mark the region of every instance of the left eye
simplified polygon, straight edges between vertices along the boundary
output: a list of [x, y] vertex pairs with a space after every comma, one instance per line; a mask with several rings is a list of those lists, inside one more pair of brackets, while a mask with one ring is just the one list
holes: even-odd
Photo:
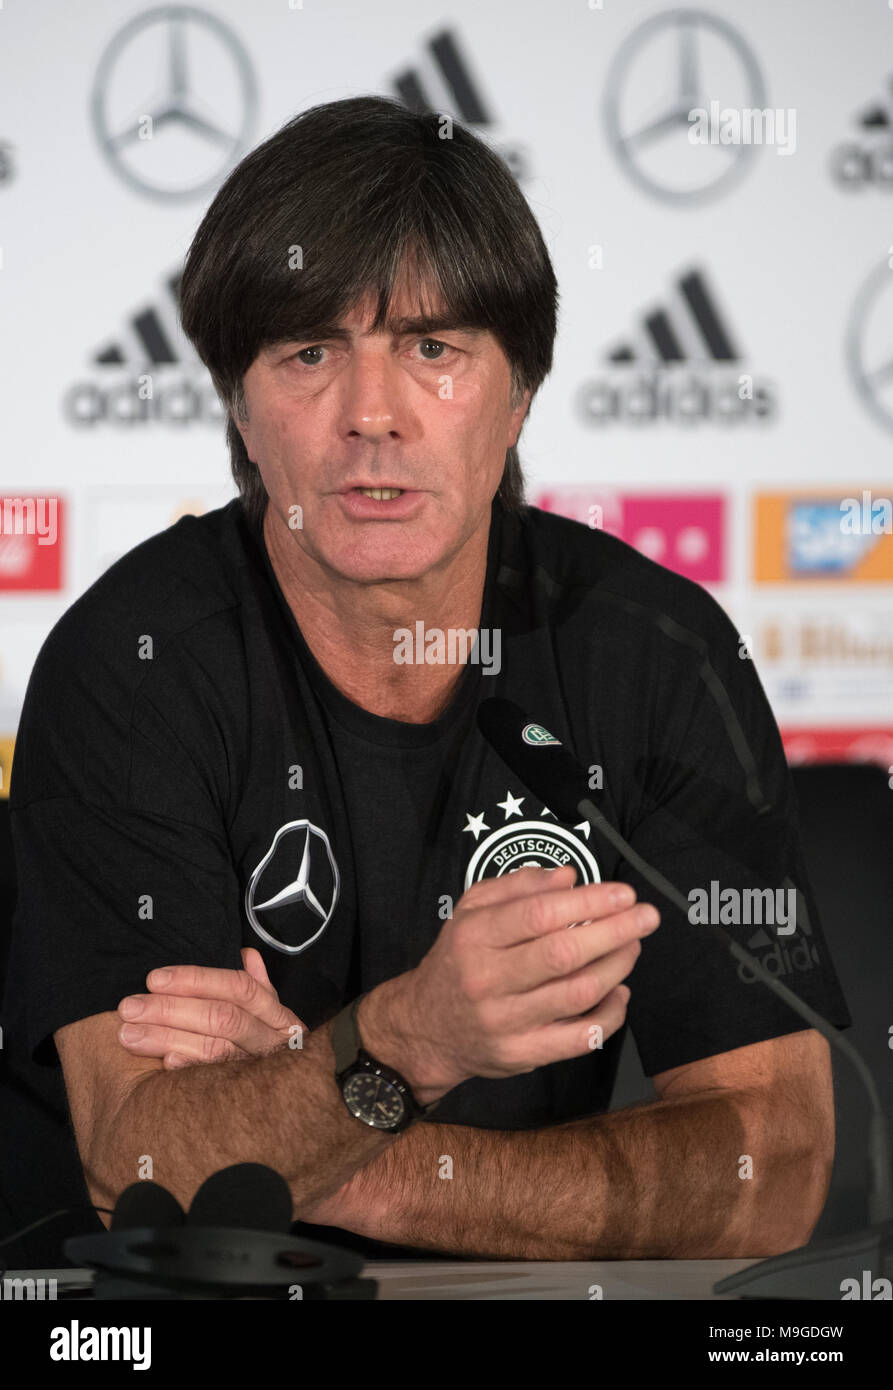
[[423, 345], [428, 346], [432, 345], [437, 348], [441, 349], [443, 351], [448, 350], [448, 345], [439, 340], [427, 339], [419, 340]]

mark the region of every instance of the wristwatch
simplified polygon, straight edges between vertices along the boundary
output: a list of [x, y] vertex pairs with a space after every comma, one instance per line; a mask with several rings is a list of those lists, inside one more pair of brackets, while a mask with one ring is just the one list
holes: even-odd
[[335, 1057], [335, 1078], [345, 1103], [351, 1114], [368, 1125], [384, 1131], [396, 1133], [406, 1129], [413, 1120], [419, 1119], [433, 1111], [439, 1103], [439, 1099], [426, 1105], [417, 1102], [408, 1083], [398, 1072], [376, 1060], [362, 1047], [357, 1022], [357, 1010], [365, 995], [361, 995], [334, 1017], [332, 1028], [332, 1040]]

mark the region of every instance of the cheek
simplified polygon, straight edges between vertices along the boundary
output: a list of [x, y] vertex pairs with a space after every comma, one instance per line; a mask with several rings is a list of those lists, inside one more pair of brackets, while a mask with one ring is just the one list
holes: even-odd
[[300, 464], [302, 470], [306, 471], [313, 456], [313, 450], [306, 426], [306, 422], [298, 418], [293, 408], [288, 410], [271, 408], [265, 417], [263, 429], [263, 442], [264, 456], [270, 466], [276, 469], [277, 473], [286, 474]]
[[471, 438], [479, 458], [490, 457], [502, 448], [508, 429], [508, 412], [503, 409], [498, 391], [492, 389], [475, 391], [474, 396], [469, 398], [464, 407], [465, 419], [464, 428]]
[[[454, 451], [461, 455], [467, 474], [477, 473], [491, 461], [500, 448], [500, 442], [504, 435], [504, 427], [501, 420], [492, 408], [488, 408], [476, 397], [472, 399], [446, 403], [447, 413], [440, 417], [439, 436], [449, 449], [451, 443]], [[452, 416], [448, 413], [450, 409], [454, 410]]]
[[467, 471], [469, 475], [469, 483], [478, 493], [490, 489], [491, 475], [495, 473], [497, 482], [503, 471], [507, 446], [507, 427], [503, 417], [492, 411], [476, 418], [467, 435]]

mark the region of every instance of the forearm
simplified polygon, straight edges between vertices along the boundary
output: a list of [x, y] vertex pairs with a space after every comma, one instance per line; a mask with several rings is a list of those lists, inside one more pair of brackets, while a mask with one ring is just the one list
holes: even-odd
[[96, 1126], [88, 1153], [83, 1155], [85, 1175], [94, 1203], [111, 1208], [122, 1189], [146, 1174], [146, 1156], [151, 1159], [151, 1177], [167, 1189], [187, 1208], [202, 1181], [221, 1168], [243, 1162], [263, 1163], [280, 1173], [291, 1186], [295, 1220], [310, 1214], [315, 1204], [343, 1186], [359, 1167], [380, 1155], [397, 1137], [358, 1123], [347, 1111], [335, 1082], [330, 1022], [312, 1032], [304, 1031], [302, 1048], [285, 1047], [269, 1055], [168, 1071], [154, 1071], [141, 1078], [123, 1103]]
[[[351, 1180], [347, 1225], [365, 1235], [406, 1246], [481, 1257], [549, 1260], [746, 1258], [766, 1255], [802, 1244], [824, 1198], [814, 1191], [810, 1148], [792, 1133], [780, 1137], [758, 1100], [726, 1092], [659, 1101], [540, 1130], [499, 1132], [461, 1126], [418, 1124]], [[746, 1154], [752, 1158], [752, 1176], [747, 1176]]]

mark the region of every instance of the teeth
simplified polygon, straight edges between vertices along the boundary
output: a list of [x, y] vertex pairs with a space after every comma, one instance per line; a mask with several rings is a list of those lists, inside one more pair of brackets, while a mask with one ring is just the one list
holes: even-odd
[[376, 500], [389, 500], [402, 494], [402, 489], [385, 488], [358, 489], [365, 495], [373, 498]]

